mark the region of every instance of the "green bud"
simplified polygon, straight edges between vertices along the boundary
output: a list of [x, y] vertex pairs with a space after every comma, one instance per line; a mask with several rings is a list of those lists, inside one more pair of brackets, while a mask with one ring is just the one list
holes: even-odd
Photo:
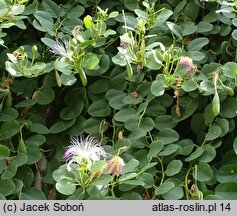
[[37, 46], [35, 45], [31, 47], [33, 48], [31, 50], [33, 54], [36, 54], [38, 51]]

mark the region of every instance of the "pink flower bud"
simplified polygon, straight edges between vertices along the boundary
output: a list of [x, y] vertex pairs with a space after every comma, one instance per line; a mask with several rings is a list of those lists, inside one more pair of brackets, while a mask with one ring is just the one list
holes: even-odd
[[123, 170], [123, 168], [125, 164], [122, 158], [118, 156], [114, 156], [111, 160], [107, 162], [106, 169], [107, 170], [109, 174], [116, 175], [118, 176], [122, 174]]
[[191, 58], [187, 57], [181, 57], [180, 62], [180, 64], [182, 67], [187, 69], [190, 75], [193, 75], [195, 67]]

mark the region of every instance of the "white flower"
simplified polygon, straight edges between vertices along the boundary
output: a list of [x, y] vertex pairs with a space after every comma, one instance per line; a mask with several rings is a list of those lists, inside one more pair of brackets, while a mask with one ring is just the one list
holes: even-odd
[[52, 49], [50, 49], [51, 52], [55, 54], [53, 55], [59, 56], [63, 59], [70, 59], [68, 60], [73, 61], [73, 52], [70, 47], [71, 47], [71, 42], [68, 40], [67, 40], [62, 43], [63, 42], [57, 42], [56, 46]]
[[101, 145], [97, 139], [91, 136], [87, 136], [85, 139], [83, 135], [78, 138], [79, 137], [71, 137], [70, 141], [71, 145], [67, 147], [67, 149], [63, 157], [68, 159], [67, 165], [67, 169], [70, 171], [74, 167], [86, 164], [88, 169], [90, 169], [92, 163], [98, 161], [102, 157], [106, 158], [106, 153]]

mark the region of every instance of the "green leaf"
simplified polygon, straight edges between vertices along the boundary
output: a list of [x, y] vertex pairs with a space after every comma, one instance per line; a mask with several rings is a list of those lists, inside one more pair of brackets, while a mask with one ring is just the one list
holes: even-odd
[[55, 133], [59, 133], [63, 131], [64, 131], [70, 127], [75, 123], [76, 119], [71, 119], [73, 120], [62, 120], [57, 122], [51, 126], [49, 130], [50, 130], [50, 133], [55, 134]]
[[223, 183], [218, 185], [215, 189], [215, 195], [219, 196], [223, 199], [221, 200], [237, 200], [237, 183], [235, 182], [226, 182], [228, 183]]
[[119, 12], [117, 11], [113, 11], [109, 14], [108, 19], [113, 18], [114, 18], [119, 15]]
[[156, 50], [153, 50], [146, 52], [145, 56], [146, 58], [146, 67], [152, 70], [158, 70], [162, 67], [163, 57], [162, 53], [160, 51]]
[[157, 138], [157, 139], [163, 142], [163, 144], [166, 144], [164, 145], [171, 143], [173, 143], [179, 139], [179, 134], [174, 130], [170, 128], [167, 128], [162, 130], [158, 133]]
[[33, 22], [33, 26], [40, 31], [46, 32], [51, 36], [55, 35], [54, 34], [53, 25], [54, 22], [53, 19], [50, 15], [50, 14], [45, 11], [37, 11], [34, 13], [34, 17], [36, 18]]
[[0, 194], [4, 195], [2, 196], [7, 196], [12, 194], [15, 189], [15, 184], [9, 179], [0, 179]]
[[88, 53], [84, 56], [83, 60], [82, 65], [83, 68], [90, 69], [90, 70], [97, 69], [96, 67], [99, 63], [100, 60], [99, 59], [96, 54], [92, 53]]
[[163, 150], [157, 155], [161, 156], [168, 156], [174, 153], [179, 150], [179, 146], [175, 144], [170, 144], [166, 146], [165, 146]]
[[83, 122], [83, 130], [88, 134], [95, 135], [99, 136], [98, 135], [100, 131], [101, 130], [106, 131], [107, 129], [107, 124], [103, 124], [101, 128], [101, 120], [94, 118], [90, 118], [88, 119], [87, 120]]
[[94, 68], [92, 69], [94, 70], [85, 69], [86, 76], [87, 75], [92, 76], [97, 76], [103, 74], [107, 71], [108, 71], [110, 64], [110, 60], [109, 56], [104, 54], [105, 55], [101, 55], [99, 60], [99, 64]]
[[0, 121], [3, 122], [11, 121], [15, 120], [18, 116], [18, 111], [16, 109], [12, 108], [4, 108], [0, 113]]
[[132, 117], [137, 115], [137, 113], [134, 109], [130, 108], [125, 108], [121, 110], [114, 115], [114, 119], [117, 121], [123, 122], [127, 121], [128, 118]]
[[62, 84], [66, 86], [72, 86], [77, 80], [77, 78], [73, 75], [65, 75], [63, 72], [60, 77]]
[[162, 197], [166, 200], [177, 200], [183, 198], [184, 194], [182, 183], [179, 179], [174, 178], [170, 178], [165, 181], [166, 182], [172, 182], [175, 186], [174, 188], [167, 192], [163, 194], [162, 193]]
[[111, 89], [106, 93], [106, 97], [109, 101], [109, 104], [113, 109], [120, 110], [125, 107], [127, 106], [127, 105], [123, 103], [123, 100], [126, 96], [127, 95], [123, 92], [119, 90]]
[[110, 115], [111, 114], [111, 110], [107, 102], [103, 99], [95, 101], [89, 106], [88, 111], [88, 112], [91, 116], [96, 117], [105, 117]]
[[30, 187], [32, 188], [27, 188], [25, 191], [20, 194], [20, 200], [46, 200], [46, 197], [44, 193], [39, 189], [35, 187]]
[[4, 171], [1, 176], [2, 179], [8, 179], [12, 178], [16, 175], [17, 169], [18, 167], [16, 163], [13, 163], [9, 165]]
[[179, 160], [173, 160], [168, 164], [167, 168], [165, 172], [167, 176], [172, 176], [177, 174], [181, 171], [183, 163], [182, 165], [182, 162]]
[[188, 57], [189, 57], [194, 61], [198, 61], [196, 62], [203, 60], [205, 57], [205, 53], [201, 52], [202, 51], [198, 51], [194, 50], [196, 51], [188, 51]]
[[180, 39], [182, 39], [183, 35], [182, 37], [182, 30], [180, 26], [174, 23], [167, 21], [166, 23], [170, 30]]
[[134, 172], [130, 172], [132, 173], [128, 173], [123, 175], [119, 178], [119, 180], [121, 183], [128, 180], [132, 179], [138, 176], [138, 174]]
[[85, 11], [84, 7], [80, 6], [82, 5], [78, 5], [74, 7], [67, 13], [67, 18], [69, 19], [73, 19], [81, 17], [84, 13]]
[[125, 7], [129, 10], [133, 11], [138, 8], [139, 8], [139, 5], [137, 0], [125, 0], [124, 3]]
[[172, 120], [172, 116], [170, 115], [161, 115], [157, 116], [157, 117], [154, 121], [156, 130], [157, 129], [160, 130], [168, 128], [173, 128], [178, 124]]
[[190, 156], [185, 159], [185, 161], [189, 162], [190, 161], [194, 160], [201, 156], [204, 152], [204, 149], [200, 147], [198, 147]]
[[158, 187], [155, 191], [155, 194], [158, 195], [164, 194], [168, 192], [174, 188], [175, 186], [176, 185], [172, 182], [166, 181], [168, 182], [165, 182]]
[[126, 58], [125, 58], [124, 54], [123, 54], [119, 52], [120, 53], [118, 53], [114, 56], [112, 58], [112, 62], [115, 64], [122, 66], [126, 66], [127, 64]]
[[147, 158], [150, 159], [157, 156], [160, 152], [162, 149], [163, 151], [164, 146], [163, 142], [159, 140], [156, 140], [152, 142], [150, 146], [150, 149], [148, 153]]
[[197, 159], [200, 161], [209, 163], [210, 162], [216, 157], [216, 152], [215, 148], [211, 145], [209, 144], [204, 145], [202, 148], [204, 149], [204, 153]]
[[228, 77], [233, 79], [237, 78], [237, 63], [233, 62], [228, 62], [223, 66], [222, 70], [223, 68], [223, 71], [224, 75]]
[[32, 184], [34, 180], [35, 175], [34, 174], [33, 170], [28, 166], [20, 166], [22, 167], [18, 167], [17, 171], [16, 178], [21, 180], [23, 183], [25, 188], [27, 188], [31, 187]]
[[237, 114], [236, 109], [237, 111], [237, 102], [236, 98], [232, 97], [228, 97], [225, 101], [221, 103], [220, 115], [225, 118], [234, 118]]
[[193, 40], [189, 43], [187, 47], [188, 51], [194, 51], [194, 50], [198, 51], [202, 49], [203, 47], [209, 43], [209, 39], [205, 37], [201, 37], [197, 38]]
[[212, 109], [212, 104], [208, 104], [205, 108], [204, 112], [204, 116], [205, 124], [207, 125], [211, 123], [213, 122], [211, 121], [213, 121], [215, 117]]
[[163, 85], [160, 81], [156, 80], [152, 82], [151, 89], [151, 93], [156, 96], [160, 96], [164, 94], [165, 90], [164, 86]]
[[72, 73], [72, 67], [68, 62], [64, 61], [62, 61], [56, 60], [54, 63], [54, 68], [59, 71], [66, 75], [71, 75]]
[[73, 104], [73, 105], [68, 106], [62, 109], [60, 113], [60, 118], [64, 120], [71, 120], [77, 118], [81, 113], [84, 107], [84, 102], [81, 100], [75, 100]]
[[124, 174], [136, 171], [137, 166], [138, 168], [139, 162], [139, 161], [135, 159], [131, 159], [128, 163], [126, 163], [124, 167], [123, 174]]
[[144, 99], [144, 98], [139, 95], [136, 97], [134, 97], [134, 96], [130, 94], [128, 95], [125, 97], [124, 96], [123, 103], [126, 104], [130, 105], [129, 104], [131, 105], [134, 104], [138, 104], [142, 102]]
[[192, 140], [190, 139], [184, 139], [179, 142], [178, 143], [178, 144], [181, 148], [182, 149], [180, 153], [182, 155], [186, 156], [190, 154], [191, 154], [192, 151], [194, 147], [194, 144]]
[[106, 199], [104, 198], [108, 193], [108, 186], [106, 185], [107, 186], [103, 185], [92, 185], [86, 188], [87, 195], [88, 193], [90, 197], [89, 199], [93, 199], [93, 200], [97, 199], [101, 200], [102, 199]]
[[213, 29], [213, 25], [207, 22], [199, 22], [197, 26], [198, 27], [197, 32], [199, 33], [203, 33], [211, 31]]
[[32, 106], [37, 103], [33, 100], [29, 99], [27, 100], [25, 100], [20, 102], [15, 105], [15, 107], [18, 107], [16, 108], [21, 107], [25, 107]]
[[132, 145], [132, 143], [130, 139], [123, 138], [122, 140], [117, 140], [117, 141], [114, 146], [114, 149], [117, 153], [118, 151], [120, 155], [121, 154], [129, 149]]
[[100, 160], [92, 164], [91, 168], [89, 169], [92, 171], [99, 171], [103, 170], [104, 166], [105, 168], [106, 162], [104, 160]]
[[222, 132], [221, 137], [225, 136], [230, 130], [230, 125], [228, 120], [224, 118], [218, 118], [215, 120], [215, 124], [221, 128]]
[[29, 125], [29, 127], [30, 131], [40, 134], [47, 134], [49, 133], [49, 129], [44, 125], [39, 123], [33, 123]]
[[0, 130], [0, 139], [8, 139], [12, 137], [17, 134], [20, 130], [21, 125], [16, 121], [8, 121], [10, 122], [6, 122], [1, 125]]
[[198, 87], [196, 82], [192, 80], [186, 80], [188, 81], [184, 81], [182, 85], [183, 86], [181, 86], [184, 91], [189, 92], [194, 91]]
[[184, 96], [180, 98], [181, 115], [181, 117], [177, 117], [175, 110], [176, 106], [173, 106], [171, 111], [172, 113], [173, 121], [178, 122], [182, 121], [187, 118], [191, 116], [197, 108], [199, 104], [199, 100], [196, 98], [192, 99], [189, 97]]
[[236, 155], [237, 155], [237, 138], [236, 136], [233, 143], [233, 147]]
[[147, 189], [153, 187], [153, 186], [155, 183], [155, 181], [153, 175], [152, 175], [149, 173], [145, 173], [147, 172], [143, 173], [137, 177], [137, 179], [143, 182], [143, 187]]
[[173, 11], [166, 8], [162, 8], [162, 10], [158, 15], [155, 22], [155, 25], [160, 25], [162, 24], [169, 19], [169, 18], [173, 13]]
[[214, 124], [210, 126], [208, 132], [205, 137], [205, 140], [209, 140], [207, 141], [213, 140], [219, 137], [222, 133], [222, 131], [220, 127], [216, 125], [215, 126]]
[[103, 175], [99, 177], [95, 179], [94, 179], [92, 184], [93, 186], [97, 186], [101, 185], [105, 186], [109, 185], [109, 183], [113, 180], [113, 176], [109, 175]]
[[71, 179], [75, 178], [74, 174], [73, 173], [68, 171], [66, 165], [62, 165], [52, 173], [52, 175], [53, 179], [58, 182], [59, 181], [61, 181], [63, 179]]
[[203, 181], [210, 181], [213, 177], [213, 172], [211, 168], [208, 163], [203, 162], [199, 162], [197, 166], [197, 176], [194, 170], [194, 174], [193, 172], [194, 179], [195, 179], [202, 182]]
[[42, 3], [42, 4], [45, 9], [45, 11], [46, 11], [56, 18], [60, 16], [60, 8], [54, 1], [50, 0], [44, 0]]
[[69, 179], [62, 179], [59, 181], [57, 181], [56, 185], [56, 189], [61, 193], [65, 195], [71, 195], [76, 189], [76, 185]]
[[237, 40], [237, 29], [233, 30], [233, 32], [231, 34], [232, 38], [235, 40]]
[[3, 145], [0, 145], [0, 160], [5, 159], [5, 158], [10, 156], [10, 152], [9, 148]]
[[46, 105], [51, 103], [54, 99], [55, 95], [53, 89], [49, 87], [45, 86], [44, 85], [41, 89], [37, 90], [34, 94], [34, 98], [36, 102], [37, 103], [41, 105]]
[[233, 182], [237, 182], [237, 166], [235, 165], [226, 165], [222, 167], [217, 171], [216, 176], [217, 180], [221, 183]]
[[188, 21], [187, 21], [183, 23], [180, 23], [180, 26], [182, 30], [182, 34], [183, 36], [187, 36], [192, 34], [196, 32], [197, 31], [197, 27], [194, 22]]
[[54, 48], [55, 50], [55, 46], [57, 45], [57, 42], [51, 39], [46, 37], [42, 37], [41, 40], [44, 44], [53, 50]]

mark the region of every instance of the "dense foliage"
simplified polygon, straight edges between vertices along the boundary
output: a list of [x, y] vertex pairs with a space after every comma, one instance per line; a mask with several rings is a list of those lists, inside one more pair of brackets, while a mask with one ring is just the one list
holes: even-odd
[[[0, 199], [237, 199], [237, 144], [236, 131], [237, 101], [236, 97], [237, 75], [237, 0], [143, 0], [113, 0], [109, 1], [87, 0], [54, 1], [50, 0], [0, 0]], [[82, 148], [83, 141], [91, 143], [90, 152], [84, 159], [76, 155], [74, 147]]]

